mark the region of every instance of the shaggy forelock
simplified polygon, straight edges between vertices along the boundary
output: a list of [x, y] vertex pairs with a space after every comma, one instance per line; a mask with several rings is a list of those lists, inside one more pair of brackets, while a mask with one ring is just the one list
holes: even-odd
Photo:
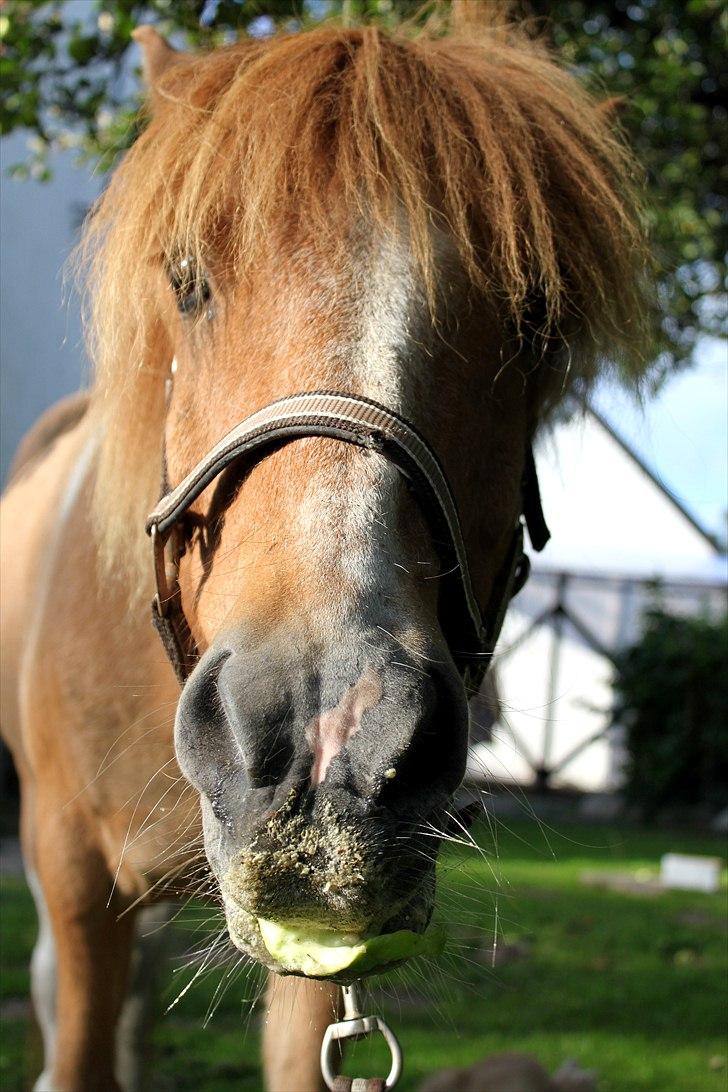
[[130, 545], [129, 525], [140, 527], [158, 486], [164, 379], [171, 351], [160, 325], [151, 278], [175, 254], [215, 255], [239, 276], [281, 232], [304, 232], [312, 245], [339, 257], [346, 252], [346, 225], [363, 222], [386, 231], [405, 219], [415, 262], [430, 300], [437, 295], [432, 226], [449, 232], [474, 289], [502, 320], [503, 338], [529, 336], [547, 346], [568, 342], [569, 375], [551, 364], [543, 398], [565, 391], [573, 380], [588, 382], [607, 357], [631, 377], [640, 376], [645, 363], [644, 279], [645, 251], [633, 187], [634, 166], [608, 115], [544, 49], [517, 27], [388, 34], [376, 28], [326, 25], [316, 30], [243, 42], [205, 55], [181, 56], [155, 88], [153, 116], [114, 177], [91, 218], [84, 245], [90, 268], [92, 350], [96, 361], [96, 405], [106, 424], [96, 504], [110, 554], [139, 555]]

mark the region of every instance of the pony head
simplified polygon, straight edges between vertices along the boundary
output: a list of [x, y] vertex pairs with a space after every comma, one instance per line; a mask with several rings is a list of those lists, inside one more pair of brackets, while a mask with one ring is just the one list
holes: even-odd
[[[644, 367], [644, 250], [632, 188], [633, 164], [603, 110], [531, 39], [514, 27], [388, 34], [375, 28], [324, 26], [307, 32], [252, 40], [201, 55], [175, 54], [150, 30], [140, 30], [151, 88], [148, 124], [115, 175], [88, 226], [97, 412], [104, 436], [96, 493], [97, 521], [106, 558], [129, 585], [134, 603], [149, 588], [150, 552], [142, 526], [158, 495], [160, 466], [173, 486], [242, 418], [277, 399], [302, 391], [333, 390], [373, 399], [412, 423], [438, 455], [457, 503], [476, 597], [485, 614], [511, 547], [528, 447], [538, 422], [569, 390], [588, 384], [608, 359], [636, 379]], [[467, 693], [442, 626], [445, 589], [437, 533], [403, 476], [384, 455], [317, 435], [276, 446], [243, 475], [230, 470], [194, 502], [179, 566], [181, 601], [201, 658], [183, 690], [176, 718], [176, 751], [183, 772], [200, 793], [207, 853], [221, 890], [234, 943], [277, 970], [301, 970], [261, 936], [262, 923], [358, 943], [400, 931], [422, 934], [433, 910], [436, 845], [464, 771], [468, 736]]]

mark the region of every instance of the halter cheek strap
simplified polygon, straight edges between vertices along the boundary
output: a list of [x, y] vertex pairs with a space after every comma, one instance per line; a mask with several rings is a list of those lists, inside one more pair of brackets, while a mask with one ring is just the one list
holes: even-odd
[[[333, 438], [383, 455], [396, 466], [410, 485], [430, 523], [443, 570], [440, 588], [440, 621], [454, 659], [464, 675], [482, 675], [494, 647], [510, 597], [526, 582], [529, 561], [523, 551], [523, 518], [519, 515], [510, 549], [485, 613], [481, 615], [472, 584], [460, 521], [454, 497], [435, 453], [413, 426], [397, 414], [372, 400], [344, 393], [323, 391], [292, 395], [264, 407], [238, 424], [207, 454], [177, 486], [163, 496], [147, 521], [147, 531], [152, 537], [157, 594], [153, 603], [153, 620], [181, 684], [200, 658], [182, 607], [178, 569], [185, 545], [182, 525], [195, 499], [232, 463], [241, 479], [273, 449], [301, 437], [318, 436]], [[529, 447], [523, 490], [523, 512], [533, 547], [540, 550], [548, 539], [548, 530], [543, 519], [533, 457]]]

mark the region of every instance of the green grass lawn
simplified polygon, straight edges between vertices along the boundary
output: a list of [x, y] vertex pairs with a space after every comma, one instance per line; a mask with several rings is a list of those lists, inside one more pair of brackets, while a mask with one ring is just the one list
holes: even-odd
[[[724, 1092], [728, 1086], [726, 1015], [728, 956], [725, 895], [626, 893], [583, 884], [586, 872], [648, 874], [666, 851], [722, 854], [723, 842], [704, 836], [579, 824], [550, 829], [524, 819], [497, 824], [496, 837], [484, 822], [472, 829], [482, 853], [464, 846], [448, 846], [441, 869], [441, 917], [449, 923], [450, 944], [443, 959], [400, 970], [371, 989], [373, 1002], [398, 1032], [406, 1054], [402, 1092], [412, 1092], [425, 1075], [437, 1068], [467, 1063], [489, 1053], [516, 1050], [534, 1053], [551, 1071], [569, 1057], [598, 1074], [601, 1092]], [[167, 1016], [161, 1016], [155, 1032], [154, 1092], [251, 1092], [262, 1088], [258, 1065], [260, 1009], [243, 1000], [258, 993], [258, 980], [232, 977], [211, 1021], [202, 1027], [223, 973], [217, 969], [194, 985]], [[20, 879], [3, 882], [1, 995], [4, 1015], [0, 1060], [0, 1087], [7, 1092], [28, 1088], [35, 1045], [21, 999], [28, 993], [27, 966], [35, 931], [31, 899]], [[207, 913], [193, 905], [172, 925], [165, 979], [165, 1005], [171, 1002], [193, 972], [178, 969], [181, 951], [201, 942], [200, 921]], [[362, 1043], [346, 1068], [359, 1076], [383, 1070], [379, 1056]], [[495, 967], [491, 949], [495, 930], [498, 936]]]

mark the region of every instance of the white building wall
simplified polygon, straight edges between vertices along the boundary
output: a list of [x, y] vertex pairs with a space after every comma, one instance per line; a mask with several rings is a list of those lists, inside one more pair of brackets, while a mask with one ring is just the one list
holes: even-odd
[[20, 438], [42, 411], [63, 395], [76, 390], [85, 380], [87, 368], [82, 339], [78, 300], [70, 284], [64, 291], [62, 269], [77, 240], [79, 220], [101, 190], [100, 180], [74, 166], [71, 154], [54, 158], [54, 179], [48, 183], [8, 179], [6, 167], [26, 160], [26, 134], [13, 134], [0, 141], [0, 421], [0, 469], [3, 481]]
[[544, 507], [553, 535], [536, 566], [551, 569], [568, 569], [675, 577], [715, 558], [715, 549], [590, 413], [546, 433], [538, 447], [537, 458]]
[[[573, 787], [583, 791], [612, 792], [621, 782], [622, 752], [618, 728], [583, 746], [611, 723], [613, 668], [608, 654], [637, 640], [646, 611], [652, 603], [681, 614], [719, 614], [726, 610], [726, 560], [619, 443], [590, 413], [583, 418], [559, 426], [542, 443], [537, 458], [544, 510], [554, 536], [542, 554], [533, 557], [534, 574], [509, 611], [494, 661], [502, 712], [490, 743], [475, 746], [470, 768], [497, 780], [533, 784], [537, 768], [557, 769], [549, 781], [555, 787]], [[561, 593], [566, 611], [576, 624], [562, 618], [556, 670], [554, 674], [554, 619], [537, 624], [555, 605]], [[580, 746], [580, 752], [561, 769], [564, 759]]]

